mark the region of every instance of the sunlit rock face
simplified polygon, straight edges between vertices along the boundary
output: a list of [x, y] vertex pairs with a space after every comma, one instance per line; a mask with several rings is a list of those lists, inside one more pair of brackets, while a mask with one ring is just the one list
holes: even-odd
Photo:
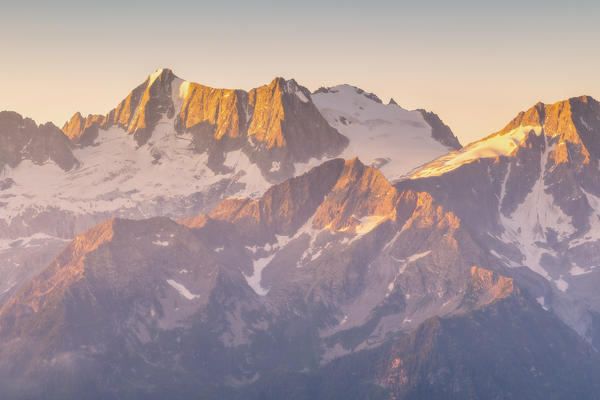
[[97, 137], [99, 132], [99, 127], [104, 125], [106, 117], [102, 115], [89, 115], [85, 118], [78, 112], [73, 115], [71, 119], [64, 124], [62, 130], [72, 143], [82, 145], [91, 145]]
[[325, 121], [310, 99], [310, 93], [293, 80], [275, 79], [269, 84], [246, 92], [242, 90], [216, 89], [183, 80], [175, 76], [171, 70], [165, 69], [155, 72], [142, 84], [135, 89], [114, 109], [106, 117], [90, 116], [84, 120], [78, 112], [63, 128], [68, 137], [76, 140], [83, 136], [86, 129], [96, 125], [105, 129], [115, 126], [120, 127], [133, 136], [140, 147], [152, 138], [153, 132], [162, 119], [177, 133], [190, 135], [194, 152], [208, 155], [208, 166], [215, 172], [227, 171], [226, 158], [228, 153], [240, 150], [256, 164], [267, 181], [276, 182], [294, 175], [294, 163], [306, 163], [311, 159], [335, 156], [347, 145], [348, 140]]
[[78, 112], [60, 130], [50, 124], [39, 126], [15, 113], [0, 114], [0, 139], [3, 143], [0, 159], [4, 176], [0, 184], [5, 205], [0, 221], [0, 250], [7, 262], [1, 266], [5, 277], [0, 283], [0, 303], [14, 292], [41, 267], [32, 265], [46, 264], [51, 258], [44, 259], [77, 234], [111, 217], [141, 218], [164, 215], [179, 218], [196, 215], [209, 209], [223, 198], [234, 195], [258, 197], [273, 184], [304, 172], [328, 157], [339, 153], [346, 145], [347, 139], [327, 124], [310, 100], [310, 93], [295, 83], [278, 78], [270, 84], [250, 92], [214, 89], [180, 80], [168, 68], [152, 74], [107, 115], [90, 115], [85, 118]]
[[[340, 156], [368, 158], [368, 165], [380, 165], [382, 160], [395, 160], [384, 172], [385, 178], [397, 177], [442, 154], [447, 149], [433, 138], [432, 130], [418, 112], [409, 112], [394, 104], [391, 114], [380, 115], [377, 110], [362, 106], [368, 113], [361, 114], [364, 121], [390, 119], [385, 124], [394, 128], [383, 133], [397, 139], [401, 145], [367, 148], [363, 143], [378, 142], [381, 130], [370, 130], [368, 123], [348, 137], [331, 125], [326, 113], [307, 89], [290, 80], [276, 78], [271, 83], [249, 91], [212, 88], [180, 79], [170, 69], [161, 69], [150, 75], [106, 115], [92, 114], [85, 117], [77, 112], [60, 130], [48, 124], [40, 126], [14, 113], [2, 113], [0, 161], [3, 167], [0, 189], [4, 211], [0, 216], [0, 256], [7, 261], [0, 267], [4, 277], [0, 282], [0, 303], [10, 297], [32, 276], [36, 274], [67, 241], [95, 225], [113, 217], [138, 219], [164, 215], [177, 219], [199, 215], [213, 208], [220, 200], [231, 197], [259, 198], [272, 185], [301, 174], [322, 163]], [[345, 104], [351, 104], [357, 99], [379, 106], [374, 96], [352, 90]], [[404, 157], [407, 148], [414, 145], [412, 140], [427, 143], [418, 157]], [[409, 123], [397, 123], [395, 115], [408, 116]]]
[[[325, 163], [303, 175], [272, 187], [258, 199], [223, 200], [211, 213], [177, 223], [164, 217], [138, 221], [111, 219], [75, 238], [45, 269], [2, 307], [0, 315], [3, 360], [17, 360], [27, 366], [34, 381], [57, 369], [46, 369], [44, 360], [58, 359], [64, 354], [93, 371], [102, 364], [111, 369], [123, 364], [134, 367], [160, 347], [173, 349], [160, 355], [156, 369], [144, 367], [139, 373], [161, 374], [166, 366], [182, 359], [186, 373], [198, 369], [203, 380], [231, 374], [243, 380], [274, 365], [288, 364], [295, 370], [317, 365], [360, 349], [371, 349], [385, 342], [389, 334], [409, 331], [432, 315], [450, 315], [483, 307], [513, 293], [512, 281], [480, 267], [486, 260], [463, 229], [458, 218], [442, 209], [427, 193], [399, 192], [374, 168], [357, 161], [336, 159]], [[210, 370], [202, 367], [212, 356], [186, 359], [188, 354], [205, 350], [194, 338], [201, 331], [209, 344], [230, 353], [240, 364], [239, 370], [214, 359]], [[265, 335], [276, 340], [307, 336], [313, 339], [258, 353]], [[310, 350], [304, 359], [288, 359], [291, 353]], [[251, 357], [239, 347], [254, 349]], [[293, 326], [305, 327], [294, 334]], [[178, 351], [178, 343], [188, 343]]]
[[[523, 377], [523, 386], [534, 381], [555, 390], [552, 378], [565, 369], [595, 371], [599, 364], [583, 340], [521, 290], [517, 279], [506, 275], [511, 270], [489, 254], [458, 215], [446, 209], [430, 193], [396, 188], [376, 169], [353, 160], [334, 159], [269, 189], [262, 197], [223, 200], [211, 212], [177, 222], [164, 217], [136, 221], [113, 218], [74, 238], [44, 270], [0, 308], [0, 388], [7, 394], [21, 378], [29, 383], [17, 387], [28, 396], [65, 390], [55, 382], [57, 376], [68, 380], [67, 394], [85, 396], [91, 388], [109, 398], [125, 391], [142, 396], [162, 396], [166, 393], [183, 398], [199, 390], [216, 397], [226, 391], [248, 398], [273, 398], [273, 391], [262, 392], [261, 385], [272, 388], [274, 372], [283, 387], [294, 388], [295, 373], [329, 379], [341, 364], [344, 371], [365, 370], [350, 385], [363, 393], [391, 393], [397, 398], [418, 394], [426, 382], [432, 393], [443, 392], [495, 360], [493, 355], [509, 344], [517, 349], [510, 361], [528, 368], [514, 373]], [[589, 389], [596, 382], [578, 373], [576, 378], [562, 377], [563, 386]], [[550, 368], [541, 356], [556, 347], [572, 349], [572, 353], [559, 352]], [[488, 393], [476, 378], [459, 392]], [[431, 385], [431, 377], [438, 368], [463, 371], [464, 375], [441, 374]], [[486, 331], [485, 350], [477, 352], [482, 330]], [[131, 382], [158, 382], [162, 385], [137, 386]], [[543, 378], [531, 372], [530, 366], [545, 372]], [[483, 379], [499, 372], [493, 368]], [[536, 333], [545, 330], [552, 332], [551, 336]], [[113, 381], [109, 390], [102, 382]], [[461, 357], [466, 352], [477, 357]]]
[[490, 255], [511, 268], [511, 273], [526, 286], [544, 308], [552, 310], [590, 342], [599, 344], [598, 318], [600, 307], [595, 290], [600, 278], [600, 273], [597, 267], [600, 263], [600, 174], [599, 167], [600, 151], [600, 104], [591, 97], [583, 96], [548, 105], [540, 103], [520, 114], [501, 131], [431, 163], [415, 173], [411, 179], [402, 183], [400, 187], [428, 191], [447, 208], [460, 216], [482, 244], [489, 249]]
[[443, 122], [437, 114], [422, 109], [416, 110], [421, 113], [424, 119], [431, 127], [431, 137], [451, 149], [456, 150], [460, 150], [462, 147], [458, 139], [453, 133], [449, 127], [445, 124]]
[[[278, 154], [297, 158], [311, 146], [295, 147], [295, 117], [287, 111], [297, 102], [299, 113], [310, 105], [330, 124], [347, 127], [334, 132], [331, 126], [318, 138], [330, 144], [327, 132], [347, 135], [340, 152], [390, 133], [387, 129], [395, 124], [412, 126], [409, 137], [429, 149], [423, 137], [446, 149], [453, 144], [450, 136], [423, 125], [432, 115], [404, 110], [393, 103], [385, 105], [375, 96], [347, 86], [310, 93], [292, 83], [279, 79], [253, 92], [218, 90], [182, 82], [165, 69], [152, 76], [110, 115], [111, 122], [88, 122], [76, 115], [65, 127], [65, 138], [85, 137], [85, 126], [99, 128], [91, 144], [75, 140], [69, 143], [79, 165], [92, 159], [97, 168], [72, 167], [84, 179], [91, 179], [97, 191], [78, 189], [77, 196], [95, 196], [85, 209], [97, 211], [75, 219], [81, 203], [64, 201], [61, 206], [70, 212], [29, 216], [52, 232], [5, 242], [5, 249], [26, 251], [51, 238], [61, 248], [17, 289], [9, 289], [0, 309], [0, 393], [20, 389], [25, 398], [47, 393], [80, 396], [91, 392], [106, 399], [130, 392], [138, 396], [187, 398], [200, 392], [208, 398], [279, 398], [293, 388], [312, 387], [306, 398], [330, 397], [350, 390], [361, 398], [442, 398], [451, 391], [461, 398], [489, 398], [504, 393], [497, 376], [516, 383], [508, 393], [527, 393], [530, 387], [545, 388], [532, 394], [548, 397], [553, 393], [596, 393], [600, 360], [591, 345], [598, 345], [594, 259], [599, 254], [596, 224], [599, 214], [596, 141], [599, 130], [598, 103], [586, 96], [547, 106], [540, 104], [521, 114], [501, 132], [419, 167], [401, 164], [395, 153], [378, 163], [380, 146], [367, 147], [366, 157], [322, 159], [302, 173], [297, 161], [290, 176], [271, 186], [274, 175], [263, 175], [260, 163]], [[14, 191], [28, 177], [24, 159], [13, 169], [5, 192], [25, 200], [29, 197]], [[236, 181], [220, 168], [240, 169], [229, 161], [231, 152], [247, 161]], [[141, 211], [174, 217], [123, 218]], [[60, 241], [62, 229], [73, 233], [76, 239]], [[197, 193], [227, 193], [204, 201]], [[357, 125], [374, 139], [361, 142]], [[26, 221], [10, 229], [38, 229]], [[46, 179], [70, 174], [52, 169]], [[92, 227], [94, 218], [113, 216]], [[162, 113], [158, 123], [148, 116], [154, 112]], [[51, 200], [65, 196], [65, 185]], [[353, 379], [339, 382], [340, 371]], [[138, 104], [146, 104], [143, 116], [139, 116]]]

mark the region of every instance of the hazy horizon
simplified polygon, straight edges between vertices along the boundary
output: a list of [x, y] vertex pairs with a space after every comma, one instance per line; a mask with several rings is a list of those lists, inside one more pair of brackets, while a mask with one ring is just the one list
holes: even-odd
[[0, 44], [4, 62], [0, 85], [3, 94], [0, 109], [16, 111], [41, 123], [51, 121], [60, 126], [77, 111], [87, 113], [106, 113], [156, 68], [169, 67], [181, 78], [215, 87], [248, 89], [268, 83], [276, 76], [294, 79], [311, 90], [343, 83], [351, 84], [376, 94], [386, 103], [391, 96], [405, 109], [423, 108], [436, 112], [465, 144], [500, 129], [518, 113], [539, 101], [549, 103], [585, 94], [600, 98], [600, 80], [596, 78], [600, 57], [593, 52], [600, 28], [595, 24], [600, 5], [584, 1], [565, 5], [555, 1], [506, 2], [498, 4], [460, 2], [452, 4], [437, 2], [418, 4], [381, 1], [370, 4], [345, 3], [343, 7], [327, 1], [298, 4], [261, 1], [252, 3], [234, 2], [207, 4], [178, 1], [169, 3], [132, 1], [123, 3], [108, 0], [102, 7], [66, 0], [51, 3], [33, 1], [4, 6], [0, 32], [11, 39]]

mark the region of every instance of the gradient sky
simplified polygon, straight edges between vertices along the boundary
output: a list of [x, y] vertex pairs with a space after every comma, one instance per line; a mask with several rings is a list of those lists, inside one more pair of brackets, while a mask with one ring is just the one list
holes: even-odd
[[348, 82], [375, 93], [385, 101], [392, 97], [404, 108], [425, 108], [439, 114], [465, 144], [500, 129], [521, 110], [528, 108], [538, 101], [549, 102], [584, 94], [600, 97], [600, 2], [596, 1], [386, 1], [199, 1], [72, 1], [22, 1], [3, 4], [0, 14], [0, 109], [14, 110], [39, 122], [52, 121], [60, 126], [76, 111], [84, 113], [106, 113], [157, 68], [170, 67], [181, 78], [217, 87], [249, 89], [271, 81], [276, 75], [294, 79], [310, 89]]

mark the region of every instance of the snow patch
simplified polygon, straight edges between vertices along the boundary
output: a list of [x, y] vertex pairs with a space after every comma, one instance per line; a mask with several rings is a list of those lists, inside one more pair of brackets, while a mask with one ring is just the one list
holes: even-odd
[[178, 97], [181, 99], [185, 99], [189, 95], [190, 87], [190, 82], [188, 81], [184, 81], [180, 84], [179, 89]]
[[542, 295], [541, 297], [537, 297], [536, 300], [542, 307], [544, 310], [548, 311], [549, 309], [545, 304], [545, 299]]
[[281, 163], [277, 161], [273, 161], [270, 170], [270, 172], [275, 172], [279, 171], [281, 167]]
[[32, 247], [42, 245], [38, 242], [43, 242], [49, 240], [56, 240], [70, 243], [71, 239], [65, 239], [57, 237], [42, 233], [36, 233], [32, 235], [27, 237], [21, 237], [13, 239], [0, 239], [0, 251], [4, 251], [18, 246], [20, 248]]
[[[546, 141], [545, 152], [541, 155], [540, 166], [541, 173], [526, 198], [510, 216], [506, 216], [500, 211], [500, 221], [505, 230], [499, 239], [507, 243], [512, 244], [519, 248], [525, 259], [524, 265], [551, 281], [551, 277], [541, 264], [541, 258], [546, 253], [554, 255], [552, 250], [539, 246], [538, 242], [546, 243], [546, 233], [550, 228], [556, 232], [560, 241], [569, 237], [575, 230], [571, 222], [571, 218], [565, 214], [554, 202], [552, 195], [546, 193], [543, 172], [552, 148]], [[565, 286], [561, 283], [561, 287]]]
[[251, 254], [256, 254], [256, 253], [259, 249], [259, 247], [255, 245], [256, 246], [245, 246], [245, 248], [251, 252], [253, 253]]
[[298, 90], [295, 93], [298, 98], [304, 103], [308, 103], [309, 101], [309, 100], [302, 91]]
[[570, 275], [573, 276], [577, 276], [587, 274], [593, 272], [593, 268], [587, 271], [584, 269], [578, 266], [572, 266], [572, 267], [569, 271]]
[[473, 143], [458, 151], [453, 152], [440, 158], [412, 175], [411, 179], [434, 176], [438, 176], [456, 169], [461, 166], [482, 158], [495, 158], [499, 156], [507, 156], [513, 154], [521, 145], [532, 130], [538, 137], [542, 132], [541, 126], [521, 126], [511, 131], [501, 135], [496, 135], [486, 139]]
[[378, 216], [373, 215], [369, 216], [366, 216], [359, 219], [360, 224], [356, 227], [355, 232], [359, 235], [363, 235], [371, 231], [381, 223], [385, 220], [390, 218], [390, 215]]
[[256, 198], [263, 194], [271, 185], [263, 176], [262, 173], [257, 165], [251, 162], [247, 155], [241, 150], [242, 149], [226, 153], [224, 165], [227, 167], [232, 168], [236, 173], [236, 182], [244, 184], [245, 188], [236, 194], [236, 196], [245, 197], [251, 197]]
[[[400, 264], [396, 273], [392, 281], [388, 286], [387, 291], [385, 297], [387, 297], [391, 294], [395, 287], [396, 282], [400, 275], [404, 273], [408, 265], [420, 259], [425, 257], [431, 253], [431, 249], [423, 252], [413, 254], [405, 258], [401, 259], [395, 257], [390, 255], [392, 259]], [[407, 299], [411, 296], [407, 295]]]
[[313, 157], [308, 160], [308, 161], [304, 163], [300, 162], [294, 164], [294, 166], [295, 176], [299, 176], [307, 172], [313, 168], [320, 165], [321, 164], [327, 160], [329, 159], [327, 158], [322, 158], [318, 159]]
[[166, 199], [184, 197], [207, 191], [226, 176], [216, 175], [206, 166], [207, 156], [194, 153], [190, 146], [191, 137], [174, 133], [172, 120], [164, 118], [156, 127], [149, 142], [139, 148], [133, 137], [117, 126], [100, 132], [95, 145], [74, 149], [73, 154], [82, 163], [77, 167], [65, 172], [52, 161], [39, 166], [26, 159], [14, 168], [5, 168], [5, 177], [15, 180], [15, 185], [3, 192], [7, 197], [1, 219], [7, 221], [31, 211], [41, 212], [50, 208], [57, 208], [78, 215], [101, 213], [114, 213], [120, 210], [143, 210], [156, 205], [156, 198]]
[[297, 268], [301, 268], [305, 259], [311, 256], [311, 261], [317, 258], [312, 256], [316, 253], [318, 258], [322, 250], [318, 250], [314, 248], [314, 243], [316, 238], [322, 230], [317, 228], [313, 228], [313, 217], [309, 218], [305, 224], [293, 235], [293, 237], [288, 239], [287, 242], [294, 239], [299, 238], [304, 235], [308, 235], [309, 241], [307, 248], [303, 253], [297, 263]]
[[566, 292], [569, 286], [567, 282], [561, 276], [559, 279], [554, 281], [554, 282], [558, 289], [562, 291], [562, 292]]
[[272, 255], [258, 259], [253, 261], [253, 271], [252, 275], [248, 276], [244, 275], [248, 284], [258, 295], [263, 296], [267, 294], [269, 290], [268, 289], [264, 289], [261, 285], [262, 272], [264, 269], [271, 261], [274, 257], [276, 253], [272, 254]]
[[410, 256], [406, 259], [408, 263], [411, 263], [420, 259], [430, 254], [431, 252], [431, 250], [427, 250], [427, 251], [421, 253], [417, 253]]
[[167, 279], [167, 283], [175, 289], [184, 297], [189, 300], [191, 300], [201, 297], [198, 295], [192, 294], [185, 286], [171, 279]]
[[159, 70], [154, 71], [149, 77], [148, 87], [151, 86], [162, 73], [164, 71], [161, 69], [157, 69]]

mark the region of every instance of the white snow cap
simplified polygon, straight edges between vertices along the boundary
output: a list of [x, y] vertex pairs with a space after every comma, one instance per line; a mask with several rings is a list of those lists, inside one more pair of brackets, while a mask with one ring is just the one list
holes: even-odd
[[345, 158], [359, 157], [365, 164], [378, 167], [388, 180], [394, 181], [404, 177], [415, 168], [447, 153], [448, 148], [432, 138], [432, 129], [419, 111], [409, 111], [395, 104], [383, 104], [377, 96], [350, 85], [345, 84], [319, 90], [312, 94], [312, 100], [329, 123], [341, 133], [350, 139], [350, 143], [341, 156]]

